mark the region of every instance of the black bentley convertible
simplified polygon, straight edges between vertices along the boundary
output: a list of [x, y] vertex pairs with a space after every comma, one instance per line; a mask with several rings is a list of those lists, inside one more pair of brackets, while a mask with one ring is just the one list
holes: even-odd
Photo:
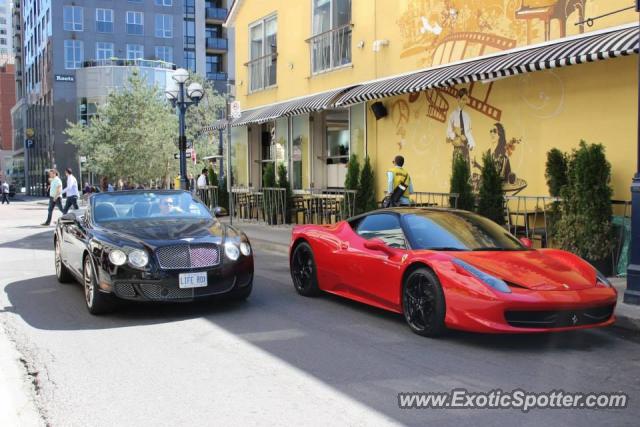
[[254, 268], [252, 250], [247, 236], [232, 226], [221, 224], [201, 202], [185, 191], [152, 190], [98, 193], [91, 196], [86, 210], [64, 215], [58, 222], [54, 236], [56, 276], [60, 282], [69, 282], [76, 278], [84, 286], [86, 306], [93, 315], [111, 311], [117, 299], [144, 301], [189, 301], [200, 298], [223, 295], [231, 299], [245, 299], [251, 294]]

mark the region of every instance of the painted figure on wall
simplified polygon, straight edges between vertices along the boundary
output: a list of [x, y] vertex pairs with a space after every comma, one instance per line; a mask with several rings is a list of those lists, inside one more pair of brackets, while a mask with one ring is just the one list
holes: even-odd
[[458, 90], [456, 97], [457, 103], [457, 107], [451, 113], [447, 122], [446, 142], [453, 144], [453, 154], [452, 159], [455, 159], [457, 155], [462, 155], [470, 165], [470, 150], [475, 149], [475, 141], [472, 132], [472, 125], [470, 116], [465, 108], [468, 104], [470, 99], [468, 91], [465, 87]]

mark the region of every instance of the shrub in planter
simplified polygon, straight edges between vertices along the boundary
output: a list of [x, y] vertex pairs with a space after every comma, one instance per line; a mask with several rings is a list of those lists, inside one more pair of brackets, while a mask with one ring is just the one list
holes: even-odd
[[286, 188], [285, 203], [285, 223], [291, 223], [291, 217], [292, 201], [291, 199], [292, 195], [292, 191], [290, 183], [287, 176], [287, 170], [284, 164], [282, 162], [278, 167], [278, 188]]
[[346, 190], [356, 190], [358, 189], [360, 170], [360, 166], [358, 162], [356, 154], [352, 154], [348, 163], [347, 167], [347, 171], [344, 185]]
[[556, 226], [556, 239], [562, 248], [578, 255], [595, 264], [600, 263], [611, 255], [612, 243], [612, 232], [611, 217], [612, 213], [611, 200], [612, 191], [610, 186], [611, 168], [605, 156], [604, 147], [600, 144], [591, 144], [581, 141], [579, 148], [573, 151], [569, 161], [567, 179], [567, 184], [561, 189], [562, 203], [562, 215]]
[[356, 195], [356, 213], [362, 213], [377, 209], [377, 204], [375, 194], [375, 190], [374, 173], [368, 156], [367, 155], [360, 175], [360, 181], [357, 194]]
[[267, 163], [264, 170], [262, 180], [262, 188], [272, 188], [276, 186], [275, 167], [273, 163]]
[[[550, 196], [555, 197], [561, 197], [562, 188], [567, 185], [568, 179], [567, 175], [568, 171], [568, 160], [567, 155], [555, 147], [547, 153], [547, 158], [545, 172], [545, 176], [549, 191]], [[547, 213], [546, 221], [547, 221], [548, 234], [552, 240], [556, 233], [556, 226], [561, 216], [561, 211], [560, 202], [553, 202]]]
[[451, 207], [456, 207], [463, 210], [472, 211], [474, 207], [474, 197], [470, 180], [470, 173], [469, 164], [463, 156], [459, 155], [454, 158], [452, 173], [450, 183], [450, 192], [459, 194], [457, 205], [452, 197], [449, 203]]
[[504, 205], [505, 201], [502, 186], [502, 179], [490, 151], [483, 154], [482, 163], [483, 161], [480, 184], [478, 196], [478, 207], [477, 212], [486, 217], [501, 225], [505, 224], [505, 216]]
[[209, 185], [214, 186], [218, 186], [218, 178], [216, 173], [212, 165], [209, 165], [208, 170], [208, 179]]

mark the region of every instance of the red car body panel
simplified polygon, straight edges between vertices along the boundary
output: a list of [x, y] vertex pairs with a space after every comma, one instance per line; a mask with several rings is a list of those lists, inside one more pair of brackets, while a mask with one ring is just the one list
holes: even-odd
[[[448, 328], [487, 333], [535, 333], [607, 326], [615, 322], [613, 315], [605, 321], [595, 324], [547, 328], [512, 327], [505, 318], [505, 311], [579, 310], [616, 304], [618, 294], [614, 288], [597, 283], [595, 270], [587, 262], [568, 252], [550, 249], [519, 251], [479, 251], [451, 252], [441, 251], [389, 249], [388, 253], [366, 249], [364, 245], [367, 240], [357, 235], [346, 220], [333, 225], [304, 225], [293, 228], [290, 255], [299, 242], [306, 241], [312, 248], [317, 271], [318, 285], [324, 291], [387, 310], [402, 313], [402, 286], [404, 273], [422, 263], [432, 269], [439, 278], [444, 293], [446, 306], [445, 324]], [[513, 292], [504, 293], [492, 288], [452, 262], [455, 257], [507, 282]]]

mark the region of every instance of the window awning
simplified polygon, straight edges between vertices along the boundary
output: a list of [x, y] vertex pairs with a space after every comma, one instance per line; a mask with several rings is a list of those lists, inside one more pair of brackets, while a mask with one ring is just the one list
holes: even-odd
[[495, 79], [530, 72], [596, 61], [638, 53], [639, 49], [639, 27], [635, 24], [632, 26], [585, 34], [539, 45], [502, 52], [489, 56], [385, 79], [363, 84], [347, 92], [336, 101], [335, 106], [346, 106], [380, 98], [422, 91], [432, 88], [451, 86], [462, 83]]
[[[315, 111], [319, 111], [333, 106], [336, 99], [354, 86], [342, 88], [294, 99], [249, 110], [243, 111], [241, 117], [231, 121], [231, 127], [242, 126], [255, 123], [264, 123], [282, 117], [286, 117], [309, 113]], [[216, 130], [222, 129], [226, 127], [226, 120], [218, 120], [211, 126], [204, 127], [201, 132], [210, 132]]]

